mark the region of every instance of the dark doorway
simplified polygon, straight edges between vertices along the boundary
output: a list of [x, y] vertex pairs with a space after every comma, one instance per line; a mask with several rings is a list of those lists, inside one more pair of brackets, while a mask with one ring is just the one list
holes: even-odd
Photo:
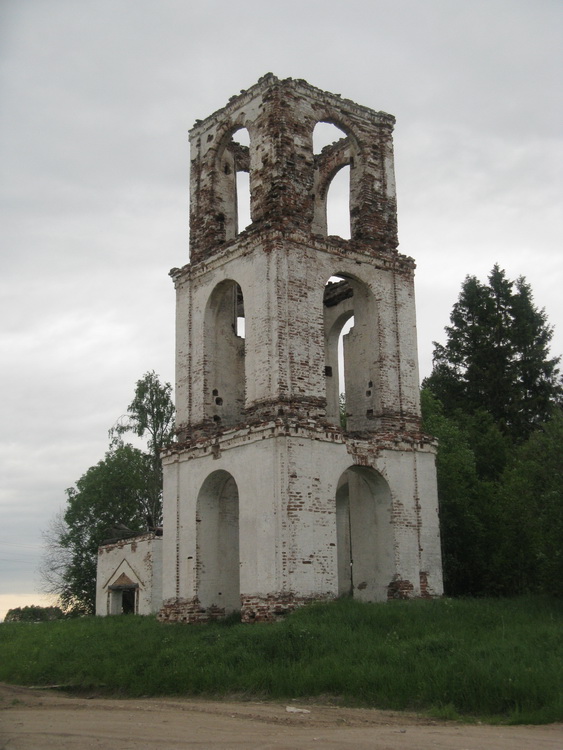
[[136, 593], [135, 589], [126, 589], [122, 591], [122, 614], [135, 614], [135, 605]]

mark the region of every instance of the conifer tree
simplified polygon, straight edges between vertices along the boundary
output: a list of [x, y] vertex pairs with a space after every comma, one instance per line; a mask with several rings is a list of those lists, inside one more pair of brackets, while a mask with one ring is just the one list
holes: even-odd
[[537, 425], [548, 419], [554, 406], [561, 402], [563, 392], [558, 366], [561, 357], [550, 357], [549, 346], [553, 333], [544, 310], [540, 310], [535, 306], [530, 286], [522, 276], [514, 282], [507, 279], [504, 271], [496, 264], [488, 277], [488, 284], [481, 283], [474, 275], [466, 277], [459, 297], [451, 313], [451, 325], [446, 328], [447, 339], [445, 344], [435, 343], [433, 372], [423, 383], [442, 403], [447, 414], [453, 414], [458, 410], [472, 415], [481, 409], [487, 411], [501, 430], [517, 442], [525, 440]]

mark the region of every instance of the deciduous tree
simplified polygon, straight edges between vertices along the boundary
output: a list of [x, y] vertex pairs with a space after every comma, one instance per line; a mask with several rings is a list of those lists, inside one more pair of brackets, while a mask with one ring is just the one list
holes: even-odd
[[[95, 607], [97, 552], [100, 544], [148, 531], [161, 523], [162, 472], [160, 462], [160, 453], [166, 442], [171, 438], [174, 407], [170, 398], [171, 388], [169, 384], [161, 385], [155, 373], [151, 371], [138, 381], [134, 398], [128, 408], [128, 415], [110, 433], [112, 443], [103, 460], [88, 469], [75, 485], [66, 491], [67, 498], [65, 510], [56, 517], [44, 534], [46, 545], [40, 573], [45, 591], [57, 596], [64, 610], [76, 614], [92, 614]], [[143, 451], [123, 441], [122, 435], [130, 431], [142, 437], [148, 436], [148, 452]]]
[[563, 412], [557, 409], [551, 419], [535, 431], [526, 443], [518, 446], [503, 476], [499, 493], [499, 509], [502, 533], [498, 537], [496, 551], [496, 565], [497, 585], [502, 593], [512, 595], [541, 592], [546, 594], [563, 596]]
[[423, 390], [421, 396], [424, 429], [437, 438], [439, 443], [436, 463], [437, 473], [444, 580], [445, 593], [451, 596], [464, 595], [480, 595], [487, 592], [490, 566], [491, 540], [495, 532], [492, 497], [495, 488], [479, 477], [476, 457], [468, 429], [453, 418], [447, 416], [441, 404], [429, 390]]
[[159, 526], [162, 522], [162, 473], [161, 454], [164, 448], [172, 439], [174, 428], [174, 405], [171, 398], [172, 390], [170, 383], [161, 384], [158, 375], [153, 371], [149, 371], [137, 382], [134, 397], [127, 409], [127, 413], [110, 432], [110, 436], [119, 438], [128, 432], [147, 439], [148, 452], [151, 458], [152, 477], [147, 476], [147, 519], [150, 526]]
[[133, 535], [147, 530], [144, 510], [147, 503], [146, 476], [151, 474], [151, 458], [130, 444], [122, 444], [110, 449], [103, 460], [91, 468], [76, 482], [76, 486], [66, 490], [67, 501], [60, 535], [51, 546], [51, 556], [63, 560], [57, 575], [51, 576], [51, 593], [57, 594], [64, 610], [77, 614], [93, 614], [95, 605], [96, 567], [98, 546], [103, 542]]
[[33, 605], [20, 607], [9, 609], [4, 620], [6, 622], [40, 622], [61, 619], [65, 616], [63, 612], [59, 607], [54, 606], [48, 607]]

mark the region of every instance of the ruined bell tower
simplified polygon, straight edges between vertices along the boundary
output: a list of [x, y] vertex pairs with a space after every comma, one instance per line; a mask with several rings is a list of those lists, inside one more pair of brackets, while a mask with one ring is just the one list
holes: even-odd
[[[442, 589], [434, 447], [430, 438], [421, 432], [416, 339], [413, 260], [398, 253], [392, 134], [394, 118], [292, 79], [281, 80], [269, 74], [191, 130], [190, 264], [171, 272], [177, 293], [176, 344], [177, 441], [164, 457], [163, 620], [202, 621], [241, 609], [243, 621], [267, 620], [307, 602], [346, 595], [367, 601], [439, 595]], [[343, 165], [350, 168], [350, 240], [327, 235], [326, 204], [330, 182]], [[237, 173], [249, 173], [251, 224], [241, 232], [237, 215]], [[343, 138], [314, 155], [313, 130], [320, 121], [341, 128]], [[248, 131], [248, 147], [232, 138], [241, 129]], [[345, 382], [345, 407], [339, 403], [341, 376]], [[342, 329], [353, 320], [353, 327], [342, 337]]]

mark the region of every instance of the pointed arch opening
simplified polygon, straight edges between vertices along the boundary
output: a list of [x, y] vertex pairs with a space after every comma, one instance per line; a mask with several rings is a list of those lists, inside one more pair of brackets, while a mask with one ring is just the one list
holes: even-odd
[[352, 466], [343, 473], [339, 479], [336, 496], [338, 592], [340, 596], [349, 596], [365, 601], [384, 601], [395, 571], [393, 533], [391, 518], [392, 502], [389, 486], [381, 474], [369, 467]]
[[380, 411], [379, 363], [376, 302], [368, 286], [354, 277], [344, 274], [331, 276], [325, 287], [324, 297], [325, 378], [327, 407], [327, 420], [349, 431], [372, 430], [376, 427], [376, 419]]
[[245, 328], [244, 299], [241, 287], [233, 280], [226, 280], [216, 286], [209, 298], [204, 317], [204, 393], [205, 415], [207, 419], [211, 419], [219, 426], [230, 426], [238, 423], [241, 419], [245, 401]]
[[197, 585], [198, 597], [202, 608], [218, 615], [231, 613], [240, 609], [240, 561], [239, 538], [239, 496], [237, 484], [233, 476], [225, 470], [217, 470], [208, 476], [200, 489], [197, 500]]

